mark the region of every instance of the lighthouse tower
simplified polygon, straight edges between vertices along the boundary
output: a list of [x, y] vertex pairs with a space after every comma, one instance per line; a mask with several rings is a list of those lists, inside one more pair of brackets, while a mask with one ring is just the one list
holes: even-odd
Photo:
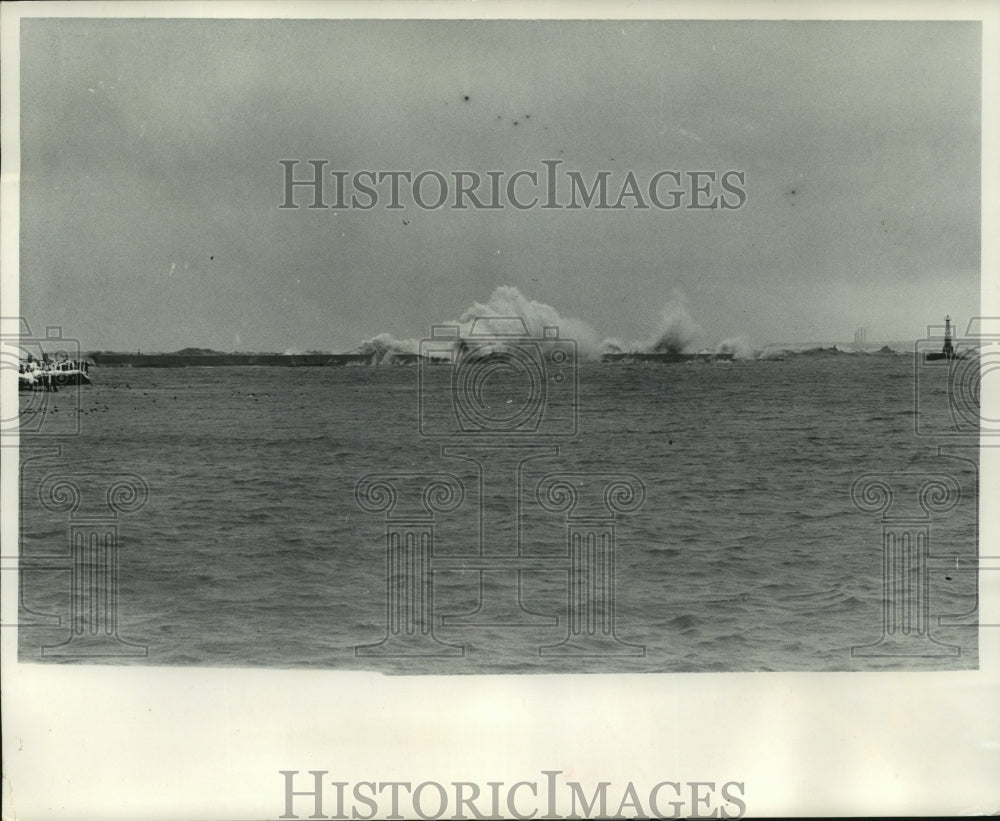
[[945, 337], [942, 352], [945, 357], [949, 359], [954, 358], [954, 352], [952, 340], [951, 325], [950, 315], [947, 315], [945, 319], [946, 324], [945, 329]]

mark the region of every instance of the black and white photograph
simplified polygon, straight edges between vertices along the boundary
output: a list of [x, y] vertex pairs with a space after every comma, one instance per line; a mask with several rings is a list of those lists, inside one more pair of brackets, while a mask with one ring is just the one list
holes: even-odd
[[177, 3], [4, 3], [2, 407], [4, 818], [308, 818], [751, 817], [755, 815], [985, 813], [1000, 811], [1000, 735], [995, 497], [1000, 319], [996, 244], [996, 7], [818, 3], [804, 12], [749, 3], [628, 6]]

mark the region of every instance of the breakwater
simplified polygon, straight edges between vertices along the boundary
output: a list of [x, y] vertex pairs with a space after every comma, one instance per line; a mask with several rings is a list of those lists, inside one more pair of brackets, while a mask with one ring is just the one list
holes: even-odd
[[601, 362], [618, 362], [622, 361], [631, 362], [642, 362], [677, 363], [695, 361], [729, 361], [734, 358], [734, 354], [729, 352], [717, 353], [686, 353], [672, 352], [650, 353], [617, 352], [604, 354], [601, 358]]
[[227, 366], [264, 366], [309, 367], [338, 366], [369, 363], [371, 357], [361, 354], [281, 354], [265, 353], [257, 354], [229, 353], [195, 354], [156, 354], [96, 352], [89, 355], [97, 366], [176, 368], [183, 367]]
[[[396, 364], [414, 364], [422, 358], [420, 354], [400, 352], [379, 352], [335, 354], [212, 353], [186, 354], [182, 353], [152, 354], [112, 352], [94, 352], [88, 355], [95, 365], [107, 367], [139, 367], [162, 368], [240, 366], [320, 367], [329, 366]], [[733, 359], [733, 353], [608, 353], [601, 357], [602, 362], [641, 361], [676, 363], [694, 361], [725, 361]]]

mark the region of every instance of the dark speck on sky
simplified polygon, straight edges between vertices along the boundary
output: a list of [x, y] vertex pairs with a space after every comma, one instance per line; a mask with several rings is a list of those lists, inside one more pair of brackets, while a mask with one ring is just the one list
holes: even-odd
[[[592, 326], [601, 338], [644, 339], [658, 327], [665, 306], [682, 301], [699, 328], [697, 347], [740, 335], [756, 343], [845, 339], [861, 324], [888, 342], [919, 334], [944, 306], [954, 318], [978, 315], [980, 294], [981, 25], [972, 21], [895, 22], [773, 21], [292, 20], [40, 18], [23, 20], [20, 32], [22, 177], [20, 311], [33, 329], [72, 316], [74, 336], [93, 348], [176, 350], [190, 344], [224, 350], [349, 349], [383, 331], [408, 339], [488, 298], [494, 288], [541, 277], [524, 296]], [[519, 197], [541, 196], [534, 210], [442, 207], [428, 220], [401, 183], [402, 214], [388, 208], [390, 180], [379, 183], [376, 207], [314, 209], [307, 186], [295, 188], [295, 207], [284, 210], [281, 159], [296, 158], [295, 179], [307, 180], [309, 159], [327, 160], [326, 172], [436, 169], [450, 184], [448, 204], [455, 202], [453, 171], [471, 171], [482, 177], [475, 196], [490, 200], [489, 169], [501, 172], [500, 190], [518, 168], [538, 173], [534, 195], [519, 177]], [[631, 170], [644, 200], [654, 173], [674, 170], [682, 182], [657, 177], [661, 200], [674, 188], [687, 191], [677, 209], [623, 207], [544, 208], [546, 171], [540, 161], [561, 158], [559, 204], [571, 198], [565, 175], [574, 171], [589, 191], [603, 171], [612, 204]], [[707, 186], [700, 200], [731, 199], [718, 176], [730, 168], [745, 176], [746, 203], [734, 209], [691, 209], [693, 185]], [[210, 288], [197, 278], [206, 247], [228, 261], [212, 270]], [[470, 106], [469, 117], [428, 115], [435, 104]], [[290, 268], [302, 282], [292, 300], [281, 272]], [[325, 204], [336, 203], [334, 179], [326, 176]], [[927, 199], [927, 179], [949, 180]], [[477, 128], [489, 118], [518, 130]], [[801, 186], [808, 188], [808, 209], [797, 208]], [[628, 288], [610, 288], [609, 278], [624, 278]], [[141, 307], [156, 303], [155, 324]], [[398, 232], [402, 216], [418, 229]], [[716, 171], [715, 181], [686, 174]]]

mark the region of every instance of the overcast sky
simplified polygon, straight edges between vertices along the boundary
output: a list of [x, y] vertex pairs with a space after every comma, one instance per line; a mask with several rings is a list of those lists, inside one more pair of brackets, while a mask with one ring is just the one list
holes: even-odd
[[[627, 340], [649, 337], [666, 305], [681, 299], [700, 328], [699, 345], [741, 334], [759, 346], [775, 341], [850, 340], [857, 326], [870, 326], [870, 339], [914, 339], [947, 311], [962, 322], [979, 311], [980, 27], [977, 23], [310, 21], [26, 19], [21, 22], [22, 154], [21, 311], [36, 328], [59, 323], [87, 349], [172, 350], [191, 345], [227, 350], [349, 349], [381, 332], [418, 339], [506, 284], [605, 335]], [[608, 169], [614, 193], [630, 169], [641, 182], [661, 170], [744, 171], [747, 203], [733, 210], [456, 209], [278, 209], [284, 196], [280, 159], [324, 159], [340, 170], [543, 171], [541, 160], [556, 159], [589, 179]]]

